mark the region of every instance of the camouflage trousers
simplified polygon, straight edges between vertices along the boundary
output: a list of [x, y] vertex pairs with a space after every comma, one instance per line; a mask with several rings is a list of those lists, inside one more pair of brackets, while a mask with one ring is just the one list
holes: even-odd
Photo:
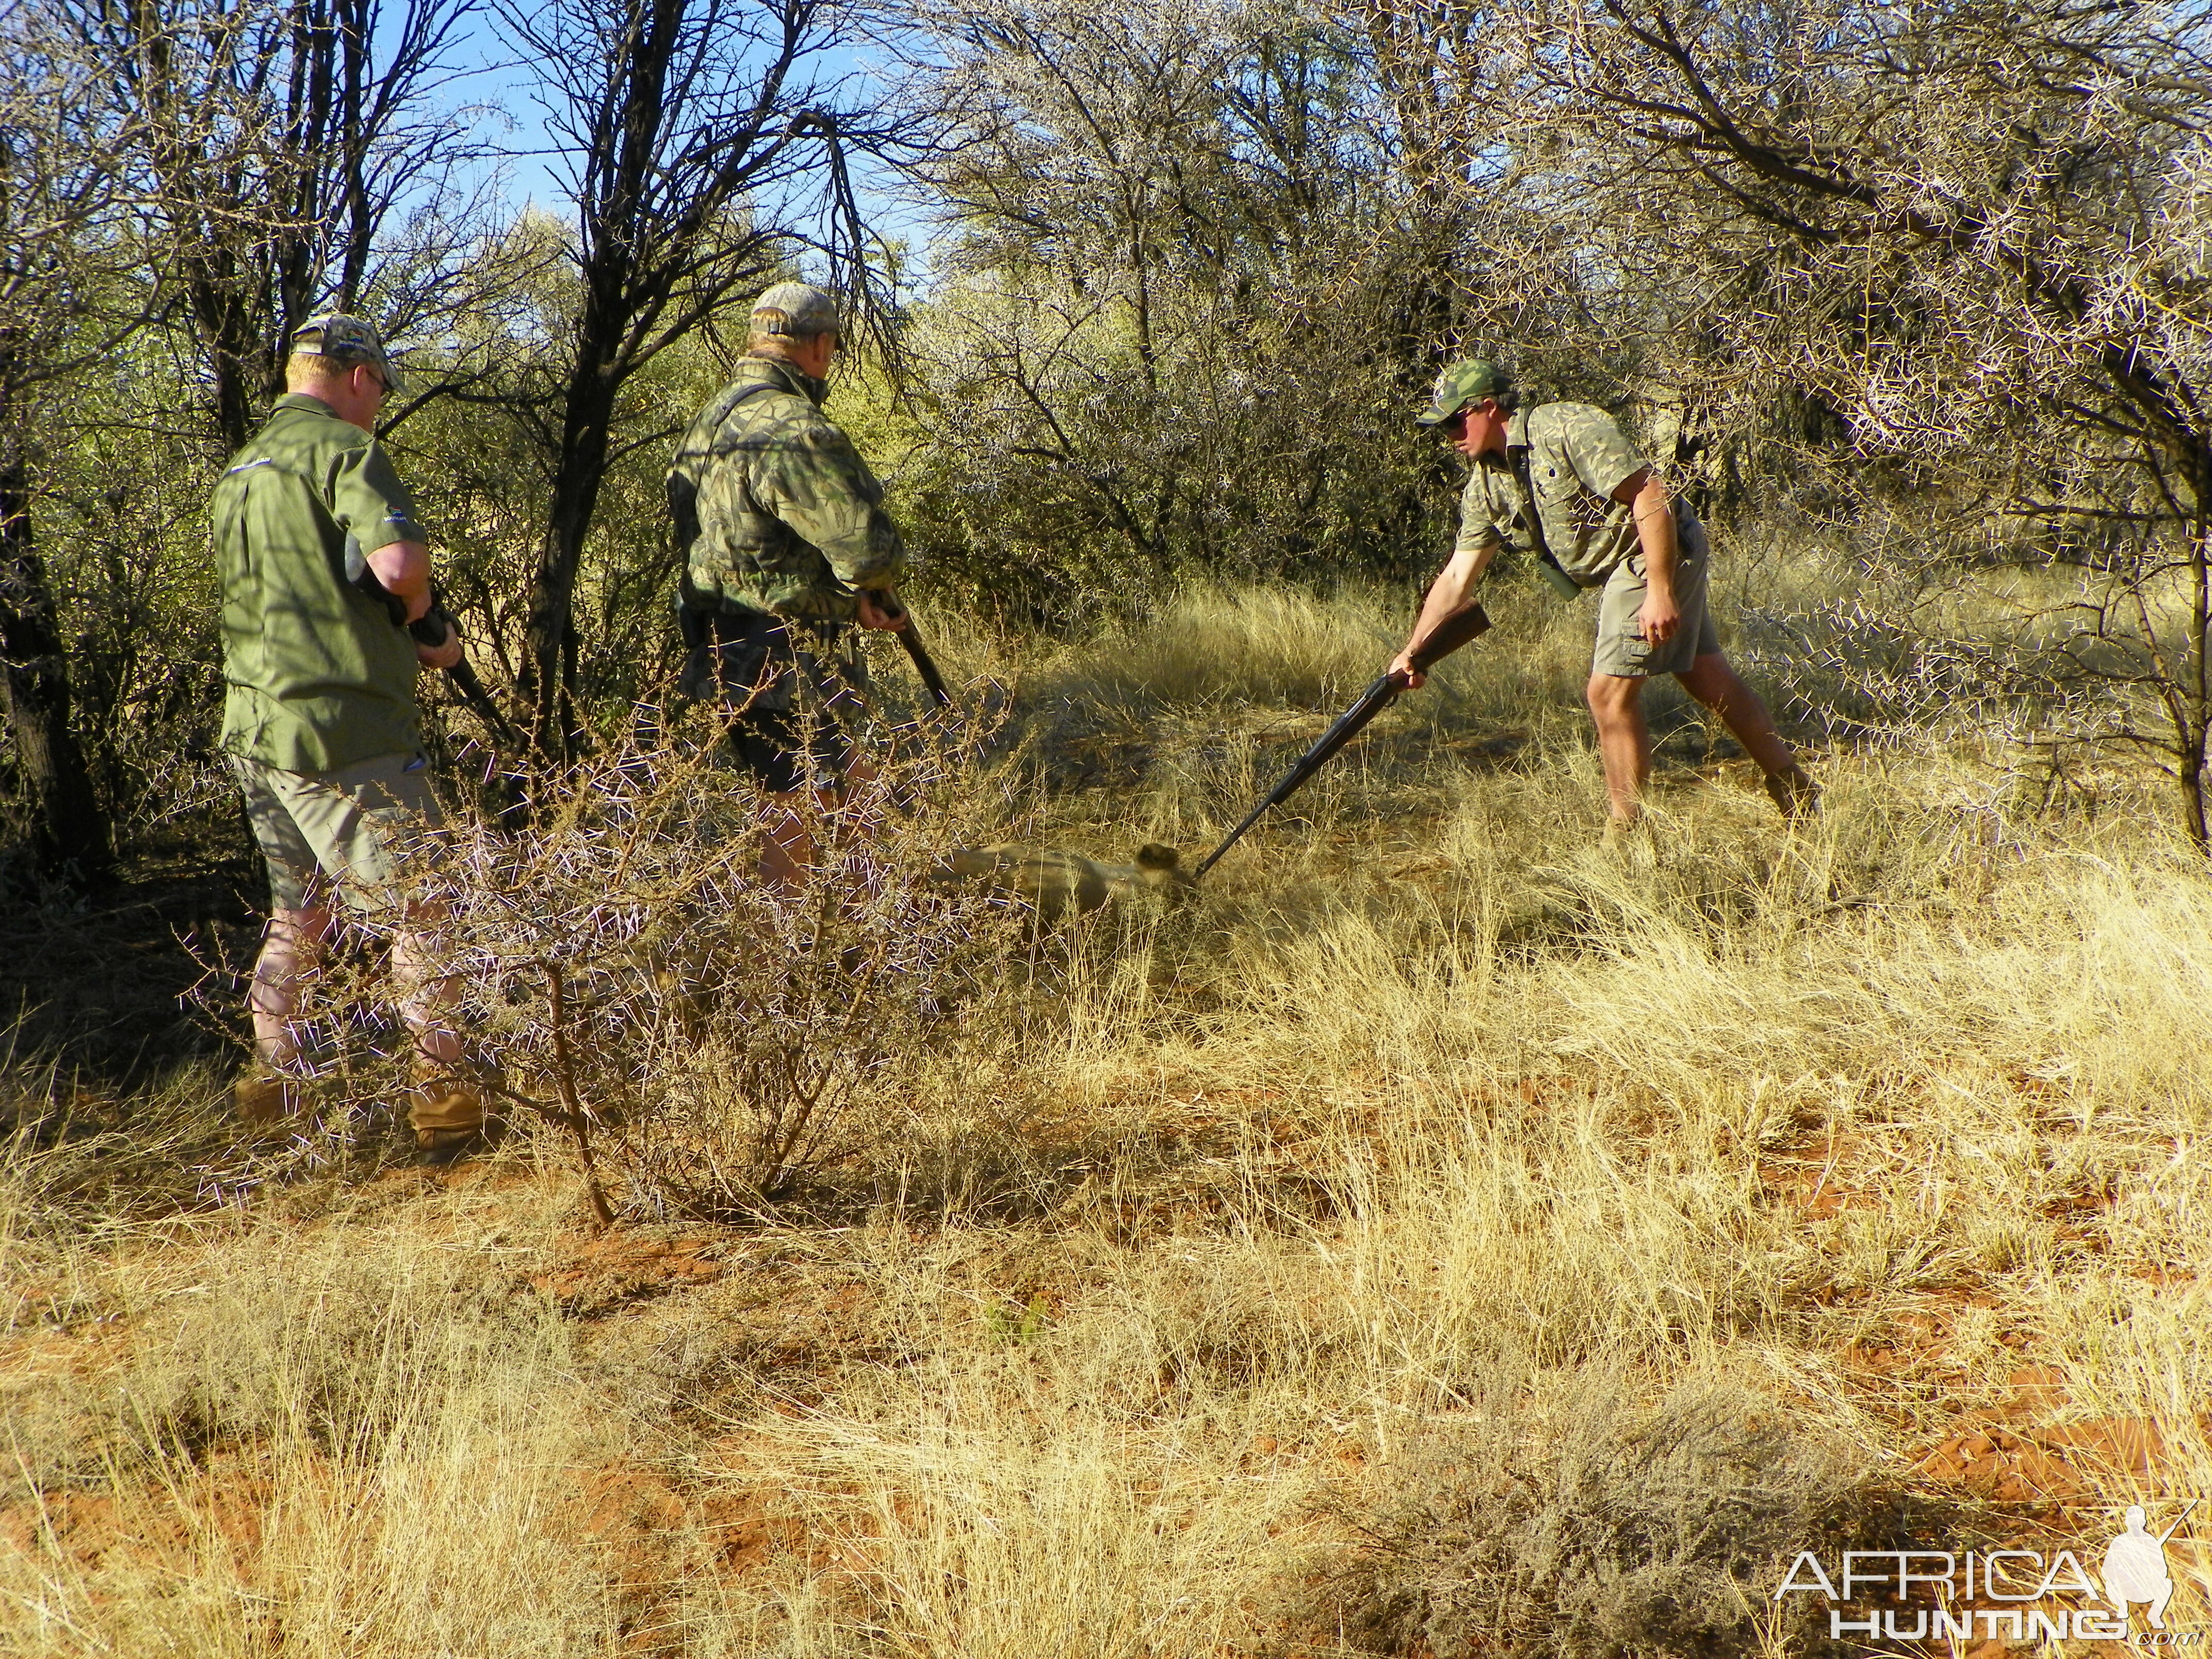
[[714, 704], [735, 715], [729, 734], [734, 755], [763, 789], [773, 793], [839, 788], [855, 758], [851, 732], [866, 715], [867, 666], [851, 630], [842, 624], [792, 623], [764, 612], [685, 608], [682, 614], [688, 659], [678, 690], [696, 701]]

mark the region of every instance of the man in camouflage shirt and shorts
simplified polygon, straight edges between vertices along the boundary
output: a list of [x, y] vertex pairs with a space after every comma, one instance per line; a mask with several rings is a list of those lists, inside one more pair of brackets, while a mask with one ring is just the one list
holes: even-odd
[[849, 726], [863, 715], [866, 668], [849, 627], [898, 630], [908, 620], [891, 593], [905, 572], [905, 545], [883, 504], [884, 489], [845, 434], [821, 411], [830, 362], [839, 345], [840, 319], [833, 299], [817, 287], [787, 281], [763, 292], [752, 310], [748, 349], [732, 380], [695, 419], [678, 447], [666, 484], [683, 571], [679, 613], [689, 652], [681, 690], [727, 711], [734, 750], [770, 801], [760, 868], [763, 881], [788, 893], [802, 885], [814, 854], [806, 796], [823, 811], [840, 805], [847, 784], [866, 781], [869, 769], [853, 747]]
[[398, 376], [374, 327], [359, 318], [332, 313], [295, 330], [286, 370], [289, 391], [219, 480], [211, 500], [211, 530], [221, 588], [226, 689], [222, 742], [268, 867], [273, 906], [249, 994], [258, 1068], [235, 1086], [239, 1111], [253, 1126], [279, 1128], [299, 1111], [308, 1067], [295, 1024], [301, 984], [333, 928], [338, 897], [365, 913], [400, 911], [391, 933], [391, 963], [416, 1055], [409, 1115], [425, 1160], [443, 1164], [482, 1145], [487, 1117], [480, 1092], [456, 1073], [463, 1047], [445, 1012], [451, 988], [433, 966], [429, 909], [401, 893], [413, 836], [440, 821], [418, 732], [417, 669], [452, 667], [462, 647], [449, 623], [440, 644], [421, 644], [407, 628], [431, 610], [429, 550], [408, 492], [374, 434], [378, 410]]
[[[1739, 678], [1722, 652], [1708, 603], [1710, 550], [1703, 526], [1685, 504], [1670, 501], [1665, 485], [1606, 413], [1590, 404], [1556, 401], [1523, 410], [1509, 377], [1492, 363], [1472, 359], [1448, 367], [1420, 422], [1438, 428], [1474, 465], [1462, 499], [1461, 525], [1451, 559], [1430, 588], [1416, 631], [1464, 605], [1501, 546], [1549, 562], [1556, 586], [1601, 589], [1596, 641], [1587, 696], [1597, 728], [1613, 826], [1634, 824], [1650, 769], [1650, 741], [1640, 701], [1644, 681], [1655, 674], [1672, 673], [1693, 696], [1716, 712], [1765, 775], [1765, 788], [1787, 817], [1814, 805], [1818, 793], [1758, 696]], [[1409, 687], [1422, 684], [1407, 647], [1392, 666]]]

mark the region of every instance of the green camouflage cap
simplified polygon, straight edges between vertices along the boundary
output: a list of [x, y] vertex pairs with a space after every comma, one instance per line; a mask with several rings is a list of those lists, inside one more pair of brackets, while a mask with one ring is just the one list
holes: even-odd
[[756, 332], [803, 339], [840, 331], [840, 320], [836, 301], [830, 294], [811, 284], [786, 281], [771, 286], [753, 303], [750, 325]]
[[1471, 359], [1453, 362], [1442, 372], [1435, 386], [1431, 408], [1416, 418], [1419, 424], [1436, 425], [1447, 421], [1473, 403], [1511, 393], [1512, 377], [1497, 365], [1485, 360]]
[[321, 355], [342, 364], [368, 362], [376, 367], [391, 391], [401, 390], [402, 379], [398, 366], [385, 347], [376, 329], [367, 320], [351, 314], [333, 313], [315, 316], [293, 331], [289, 347], [295, 355]]

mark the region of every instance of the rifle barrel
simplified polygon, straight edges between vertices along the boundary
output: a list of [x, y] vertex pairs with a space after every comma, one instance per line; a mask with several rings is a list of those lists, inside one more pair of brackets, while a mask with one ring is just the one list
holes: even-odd
[[495, 742], [513, 751], [520, 748], [520, 737], [510, 721], [478, 678], [465, 654], [446, 672], [465, 701], [484, 723]]
[[897, 636], [921, 680], [939, 706], [948, 708], [953, 707], [953, 701], [936, 664], [920, 637], [909, 614], [908, 626], [897, 631]]
[[919, 635], [909, 609], [893, 589], [866, 589], [863, 595], [893, 620], [904, 616], [907, 626], [896, 630], [896, 636], [923, 684], [940, 708], [952, 708], [955, 703], [931, 654]]
[[[1193, 880], [1203, 876], [1270, 808], [1282, 803], [1397, 697], [1405, 686], [1387, 670], [1334, 721], [1253, 810], [1193, 871]], [[1480, 603], [1471, 602], [1446, 616], [1430, 633], [1417, 639], [1410, 657], [1421, 672], [1487, 630], [1492, 623]]]
[[1274, 798], [1271, 795], [1263, 799], [1230, 833], [1226, 838], [1194, 867], [1191, 876], [1194, 881], [1200, 878], [1276, 803]]
[[2159, 1537], [2161, 1544], [2170, 1541], [2173, 1534], [2198, 1505], [2200, 1499], [2191, 1499], [2181, 1516]]
[[1318, 738], [1243, 821], [1193, 871], [1193, 880], [1201, 877], [1271, 808], [1282, 803], [1397, 697], [1402, 687], [1395, 676], [1387, 672], [1367, 687], [1358, 700]]

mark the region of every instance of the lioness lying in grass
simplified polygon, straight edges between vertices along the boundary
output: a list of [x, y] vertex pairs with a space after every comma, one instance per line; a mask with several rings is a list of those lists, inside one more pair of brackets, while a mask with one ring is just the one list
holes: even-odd
[[984, 883], [1001, 894], [1027, 901], [1044, 926], [1124, 903], [1133, 896], [1152, 896], [1172, 908], [1195, 894], [1196, 882], [1181, 868], [1179, 851], [1172, 847], [1150, 842], [1138, 848], [1133, 865], [1105, 864], [1066, 850], [1004, 843], [980, 848], [954, 849], [938, 859], [933, 873], [939, 880]]

